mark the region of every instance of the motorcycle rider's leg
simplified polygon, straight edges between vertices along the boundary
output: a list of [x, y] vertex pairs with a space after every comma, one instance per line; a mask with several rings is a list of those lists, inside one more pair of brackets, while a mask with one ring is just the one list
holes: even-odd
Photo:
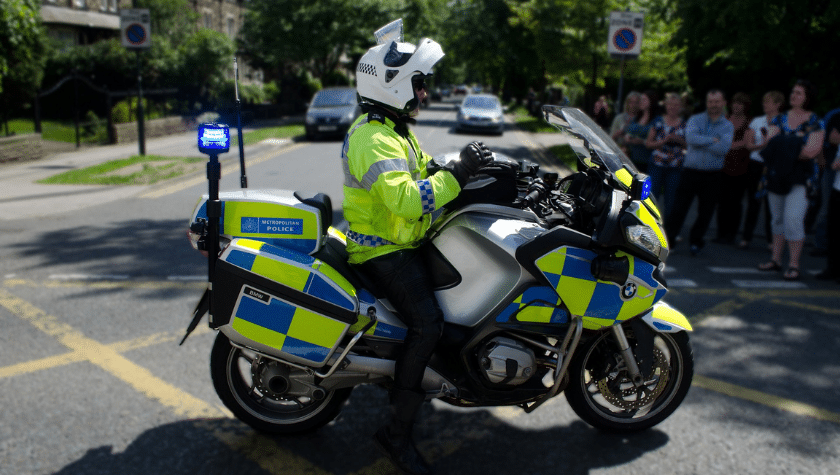
[[394, 390], [391, 395], [392, 421], [375, 434], [376, 441], [394, 463], [406, 472], [421, 474], [431, 473], [431, 469], [422, 458], [414, 446], [411, 433], [417, 413], [425, 398], [421, 385], [426, 366], [442, 333], [443, 325], [443, 315], [430, 284], [431, 278], [417, 250], [405, 250], [375, 258], [361, 265], [363, 270], [376, 279], [378, 287], [383, 291], [408, 327], [403, 349], [396, 362]]

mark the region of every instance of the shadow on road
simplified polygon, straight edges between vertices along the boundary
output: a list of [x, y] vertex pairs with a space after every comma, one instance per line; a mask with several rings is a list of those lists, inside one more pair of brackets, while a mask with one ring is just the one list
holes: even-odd
[[[387, 396], [381, 388], [367, 386], [358, 388], [338, 420], [315, 433], [296, 437], [270, 437], [261, 435], [235, 420], [217, 419], [176, 422], [145, 431], [122, 452], [114, 453], [111, 446], [92, 448], [81, 458], [56, 473], [63, 475], [106, 473], [135, 474], [264, 474], [268, 473], [357, 475], [398, 473], [376, 449], [370, 436], [385, 420]], [[595, 469], [622, 465], [668, 444], [668, 435], [655, 429], [629, 437], [605, 435], [577, 420], [566, 426], [530, 430], [512, 426], [486, 410], [459, 411], [439, 410], [426, 403], [415, 431], [419, 449], [436, 467], [439, 474], [479, 475], [562, 474], [586, 474]]]

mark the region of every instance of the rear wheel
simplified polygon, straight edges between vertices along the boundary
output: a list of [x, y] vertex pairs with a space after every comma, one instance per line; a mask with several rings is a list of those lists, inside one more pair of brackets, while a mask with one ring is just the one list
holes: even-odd
[[[652, 370], [645, 378], [644, 384], [638, 388], [633, 384], [626, 367], [609, 332], [606, 332], [584, 343], [576, 350], [569, 369], [570, 382], [565, 391], [568, 402], [579, 417], [594, 427], [611, 432], [633, 432], [647, 429], [661, 422], [673, 413], [685, 397], [690, 387], [693, 374], [693, 357], [687, 333], [657, 333], [654, 340], [654, 358]], [[627, 335], [632, 348], [636, 345], [631, 331]]]
[[225, 405], [238, 418], [256, 430], [264, 433], [289, 435], [313, 431], [327, 424], [335, 418], [350, 395], [352, 388], [346, 388], [329, 391], [313, 390], [305, 373], [273, 360], [261, 358], [258, 354], [232, 346], [228, 338], [221, 331], [217, 337], [211, 353], [211, 375], [216, 392]]

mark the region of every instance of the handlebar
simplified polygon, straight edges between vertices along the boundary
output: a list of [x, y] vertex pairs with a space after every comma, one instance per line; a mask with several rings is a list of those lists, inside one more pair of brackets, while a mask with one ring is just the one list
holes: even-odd
[[532, 208], [543, 199], [543, 194], [541, 189], [535, 189], [529, 193], [524, 197], [523, 202], [528, 208]]

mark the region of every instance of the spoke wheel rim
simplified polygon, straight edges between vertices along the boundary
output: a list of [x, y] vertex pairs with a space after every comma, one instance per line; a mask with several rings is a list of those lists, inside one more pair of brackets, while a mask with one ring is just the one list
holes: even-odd
[[[602, 345], [612, 345], [606, 334], [601, 336], [595, 344], [590, 347], [585, 357], [579, 383], [587, 405], [607, 420], [618, 423], [637, 423], [654, 417], [666, 408], [676, 395], [684, 374], [682, 354], [676, 341], [667, 334], [658, 334], [655, 339], [655, 358], [652, 377], [646, 379], [645, 392], [640, 396], [643, 400], [632, 399], [635, 388], [626, 376], [626, 369], [618, 368], [609, 374], [614, 380], [606, 381], [606, 377], [596, 381], [591, 375], [590, 367], [593, 363], [592, 357]], [[601, 392], [606, 389], [607, 393]]]

